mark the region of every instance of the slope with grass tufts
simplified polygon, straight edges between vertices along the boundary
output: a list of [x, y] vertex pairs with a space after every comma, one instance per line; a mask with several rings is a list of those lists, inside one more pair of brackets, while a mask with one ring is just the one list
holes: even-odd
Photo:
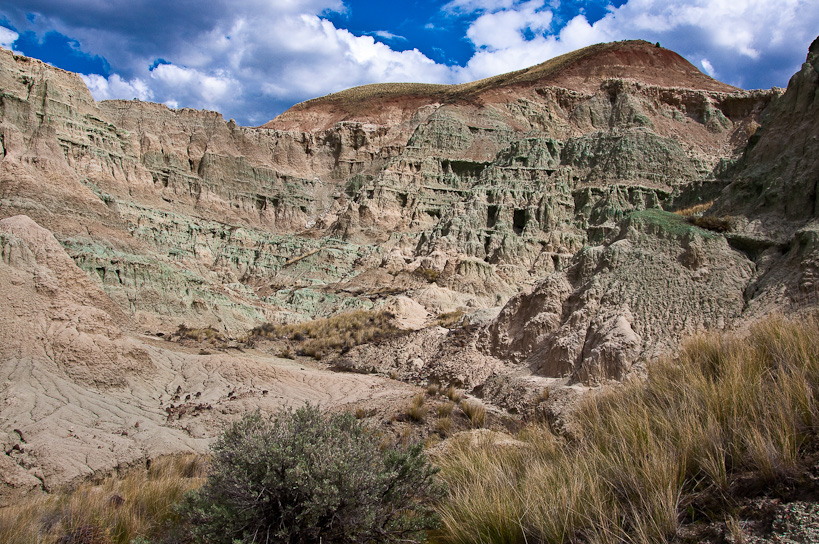
[[676, 358], [661, 360], [649, 366], [646, 378], [588, 398], [577, 413], [573, 435], [561, 438], [534, 426], [520, 436], [525, 445], [506, 449], [489, 442], [475, 449], [474, 444], [456, 442], [439, 460], [451, 494], [441, 507], [445, 528], [436, 538], [437, 543], [500, 542], [565, 542], [579, 539], [591, 542], [662, 542], [684, 533], [691, 535], [720, 523], [730, 531], [743, 531], [735, 518], [744, 500], [766, 494], [771, 497], [793, 498], [793, 489], [809, 494], [817, 488], [808, 471], [816, 461], [819, 378], [819, 315], [798, 320], [773, 317], [755, 325], [746, 336], [699, 336], [685, 344]]

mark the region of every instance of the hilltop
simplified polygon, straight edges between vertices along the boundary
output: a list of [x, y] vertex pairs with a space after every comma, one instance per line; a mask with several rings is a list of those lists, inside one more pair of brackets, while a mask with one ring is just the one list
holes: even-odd
[[[601, 81], [607, 79], [633, 80], [648, 85], [726, 92], [734, 92], [738, 89], [708, 77], [677, 53], [642, 40], [627, 41], [597, 44], [562, 55], [532, 67], [464, 84], [448, 85], [401, 83], [365, 85], [303, 102], [294, 106], [263, 126], [275, 129], [326, 130], [336, 123], [351, 120], [376, 123], [406, 116], [422, 106], [437, 103], [458, 105], [508, 102], [539, 87], [556, 86], [578, 92], [595, 91]], [[377, 103], [379, 108], [372, 108], [373, 103]]]

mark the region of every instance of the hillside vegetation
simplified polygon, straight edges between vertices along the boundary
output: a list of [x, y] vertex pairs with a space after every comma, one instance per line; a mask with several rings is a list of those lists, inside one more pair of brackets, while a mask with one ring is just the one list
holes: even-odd
[[732, 522], [739, 499], [800, 484], [816, 450], [817, 392], [819, 385], [819, 319], [815, 316], [799, 321], [775, 317], [755, 325], [747, 336], [700, 336], [687, 342], [676, 357], [650, 364], [645, 381], [635, 381], [589, 398], [578, 410], [570, 436], [559, 438], [544, 429], [532, 427], [522, 434], [520, 446], [501, 448], [491, 441], [475, 449], [474, 444], [456, 443], [440, 461], [451, 495], [441, 508], [446, 529], [435, 538], [439, 543], [608, 542], [664, 542], [676, 535], [682, 524], [697, 521]]
[[[687, 342], [676, 357], [649, 364], [645, 378], [592, 395], [578, 409], [567, 436], [556, 436], [543, 426], [533, 425], [523, 430], [515, 441], [475, 443], [473, 439], [457, 439], [436, 458], [449, 493], [438, 506], [444, 527], [431, 537], [437, 543], [632, 542], [666, 542], [694, 522], [723, 522], [736, 530], [739, 501], [764, 493], [774, 497], [796, 488], [807, 494], [813, 485], [806, 471], [816, 459], [818, 408], [816, 398], [819, 381], [819, 315], [798, 320], [772, 317], [756, 325], [746, 335], [702, 335]], [[203, 483], [198, 463], [187, 459], [107, 480], [0, 511], [0, 539], [4, 542], [130, 542], [155, 542], [185, 532], [170, 503], [181, 500], [182, 493]]]

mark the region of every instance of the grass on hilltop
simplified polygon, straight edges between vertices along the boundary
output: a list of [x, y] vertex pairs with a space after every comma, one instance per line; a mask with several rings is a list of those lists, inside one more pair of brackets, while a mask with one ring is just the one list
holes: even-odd
[[634, 543], [664, 542], [676, 535], [681, 524], [695, 520], [732, 522], [737, 499], [800, 482], [817, 448], [819, 368], [819, 317], [796, 321], [775, 317], [755, 325], [747, 336], [700, 336], [684, 344], [678, 356], [650, 364], [646, 378], [589, 398], [576, 413], [576, 429], [570, 438], [558, 438], [545, 429], [530, 427], [519, 437], [524, 446], [503, 447], [490, 442], [476, 448], [472, 442], [456, 442], [440, 460], [450, 497], [440, 506], [445, 528], [433, 539], [440, 544], [565, 542]]
[[381, 101], [413, 97], [446, 101], [450, 100], [467, 99], [487, 89], [534, 82], [553, 76], [563, 69], [586, 57], [608, 49], [623, 47], [623, 43], [600, 43], [561, 55], [535, 66], [467, 83], [452, 85], [413, 83], [383, 83], [360, 86], [303, 102], [294, 106], [282, 116], [321, 105], [329, 105], [345, 108], [359, 107], [374, 100]]

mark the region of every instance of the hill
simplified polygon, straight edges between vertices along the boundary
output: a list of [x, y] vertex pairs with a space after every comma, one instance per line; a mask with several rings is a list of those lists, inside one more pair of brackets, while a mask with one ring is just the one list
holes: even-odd
[[46, 489], [163, 452], [204, 450], [220, 424], [256, 407], [268, 412], [290, 403], [321, 401], [327, 408], [355, 410], [398, 437], [422, 439], [435, 429], [399, 415], [422, 384], [453, 386], [490, 402], [493, 425], [532, 415], [548, 388], [550, 401], [541, 407], [557, 428], [576, 395], [597, 385], [639, 374], [646, 361], [674, 351], [682, 339], [699, 331], [740, 329], [772, 310], [789, 311], [816, 304], [815, 157], [817, 67], [815, 47], [787, 90], [744, 91], [710, 79], [673, 52], [639, 40], [592, 46], [525, 70], [458, 86], [379, 85], [353, 89], [298, 105], [261, 128], [240, 127], [214, 113], [132, 101], [94, 101], [79, 76], [0, 50], [0, 234], [5, 302], [0, 303], [0, 370], [2, 503], [19, 493]]

